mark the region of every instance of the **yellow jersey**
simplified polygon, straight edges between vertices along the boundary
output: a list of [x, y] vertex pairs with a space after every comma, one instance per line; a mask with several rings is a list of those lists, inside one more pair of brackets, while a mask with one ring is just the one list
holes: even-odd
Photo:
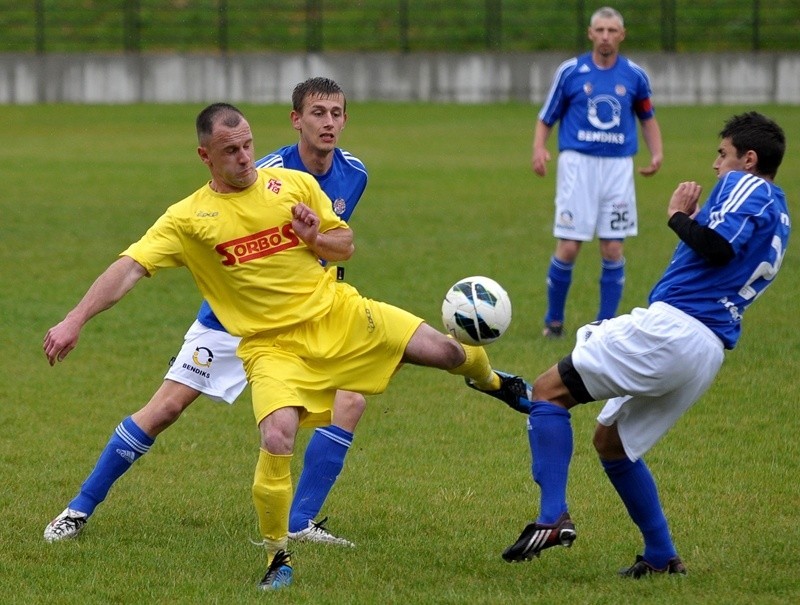
[[225, 194], [217, 193], [207, 184], [186, 198], [168, 208], [139, 241], [128, 247], [120, 256], [128, 256], [141, 264], [151, 276], [161, 269], [184, 266], [190, 270], [199, 289], [223, 325], [231, 334], [244, 337], [263, 332], [278, 331], [323, 316], [333, 304], [334, 276], [322, 267], [316, 255], [292, 230], [292, 207], [302, 201], [320, 217], [320, 232], [349, 227], [332, 211], [332, 203], [312, 176], [300, 171], [278, 168], [259, 169], [256, 182], [244, 191]]

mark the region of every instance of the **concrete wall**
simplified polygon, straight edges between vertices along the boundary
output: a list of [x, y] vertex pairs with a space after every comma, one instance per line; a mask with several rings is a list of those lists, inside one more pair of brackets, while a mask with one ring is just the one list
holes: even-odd
[[[353, 101], [375, 100], [474, 103], [513, 101], [543, 102], [557, 65], [571, 55], [562, 53], [477, 53], [473, 54], [423, 53], [404, 54], [384, 53], [287, 54], [268, 53], [224, 56], [214, 55], [0, 55], [0, 104], [69, 103], [86, 104], [217, 102], [286, 103], [295, 84], [310, 76], [325, 75], [339, 82]], [[629, 55], [650, 73], [657, 105], [779, 103], [800, 105], [800, 53], [754, 53], [686, 54], [640, 53]]]

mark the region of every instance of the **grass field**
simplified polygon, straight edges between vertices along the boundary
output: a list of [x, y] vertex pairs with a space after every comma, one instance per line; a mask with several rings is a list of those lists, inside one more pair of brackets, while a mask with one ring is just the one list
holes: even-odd
[[[280, 594], [257, 594], [254, 587], [264, 571], [263, 553], [247, 541], [258, 536], [249, 490], [259, 444], [247, 392], [234, 407], [199, 400], [114, 489], [77, 542], [45, 544], [42, 528], [73, 496], [117, 423], [151, 397], [201, 301], [186, 271], [171, 271], [139, 285], [125, 300], [87, 325], [78, 348], [60, 366], [49, 368], [41, 350], [42, 337], [79, 299], [96, 276], [164, 210], [206, 180], [207, 171], [195, 155], [193, 120], [200, 106], [39, 106], [1, 108], [0, 161], [3, 263], [0, 298], [6, 382], [0, 415], [0, 602], [26, 604], [191, 603], [601, 603], [783, 604], [800, 601], [798, 549], [800, 542], [800, 421], [796, 412], [799, 338], [796, 326], [800, 247], [791, 245], [776, 284], [747, 314], [743, 339], [724, 365], [714, 388], [648, 456], [679, 549], [689, 568], [688, 578], [630, 582], [615, 578], [616, 569], [631, 562], [640, 548], [638, 535], [601, 470], [589, 443], [598, 404], [574, 410], [575, 447], [569, 498], [580, 536], [571, 550], [556, 549], [529, 563], [509, 566], [498, 556], [536, 511], [538, 493], [531, 481], [524, 418], [464, 387], [459, 378], [431, 370], [404, 367], [384, 395], [371, 398], [343, 473], [324, 510], [332, 529], [357, 543], [350, 551], [313, 545], [296, 546], [296, 585]], [[487, 274], [505, 285], [514, 303], [514, 320], [507, 335], [488, 349], [496, 367], [533, 377], [571, 349], [571, 341], [546, 342], [538, 336], [544, 308], [544, 274], [550, 253], [553, 174], [538, 180], [528, 168], [535, 108], [518, 104], [481, 106], [355, 104], [341, 144], [368, 163], [371, 182], [353, 222], [358, 247], [347, 276], [365, 295], [399, 304], [439, 325], [439, 304], [448, 285], [469, 274]], [[660, 108], [667, 162], [653, 179], [637, 178], [641, 230], [627, 245], [628, 275], [622, 310], [642, 305], [677, 241], [665, 224], [666, 201], [679, 180], [698, 180], [709, 192], [716, 178], [711, 170], [722, 120], [742, 107]], [[570, 329], [593, 319], [597, 304], [598, 255], [591, 244], [579, 260], [567, 312]], [[778, 177], [793, 205], [800, 199], [800, 114], [795, 107], [764, 107], [786, 129], [790, 150]], [[294, 140], [286, 107], [246, 107], [260, 154]]]

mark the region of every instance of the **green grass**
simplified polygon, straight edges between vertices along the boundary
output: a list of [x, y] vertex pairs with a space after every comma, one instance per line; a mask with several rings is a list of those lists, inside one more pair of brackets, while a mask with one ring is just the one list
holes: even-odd
[[[536, 510], [538, 493], [530, 478], [524, 419], [463, 387], [458, 378], [422, 368], [403, 368], [384, 395], [371, 398], [343, 473], [324, 510], [332, 528], [358, 543], [354, 551], [299, 544], [295, 586], [281, 594], [259, 596], [253, 587], [264, 571], [263, 553], [247, 541], [258, 536], [249, 491], [259, 442], [246, 392], [233, 407], [200, 400], [115, 487], [78, 542], [44, 544], [42, 528], [72, 498], [118, 421], [148, 401], [201, 301], [186, 271], [167, 272], [139, 285], [125, 300], [87, 325], [77, 349], [60, 366], [49, 368], [40, 347], [44, 333], [76, 303], [94, 278], [171, 203], [194, 190], [208, 175], [195, 154], [193, 120], [200, 106], [6, 106], [0, 131], [0, 177], [3, 182], [0, 297], [6, 382], [0, 414], [0, 601], [20, 604], [195, 603], [536, 603], [657, 603], [780, 604], [799, 600], [797, 477], [800, 471], [797, 371], [800, 343], [795, 325], [799, 248], [790, 245], [780, 277], [746, 317], [744, 335], [708, 394], [648, 456], [690, 577], [626, 583], [613, 575], [641, 549], [638, 535], [600, 469], [590, 443], [597, 404], [574, 410], [575, 450], [568, 498], [580, 536], [571, 550], [555, 550], [528, 564], [508, 565], [498, 557]], [[462, 276], [487, 273], [507, 287], [515, 307], [509, 334], [488, 349], [496, 366], [533, 377], [569, 351], [572, 343], [543, 341], [538, 335], [544, 308], [544, 275], [551, 248], [553, 169], [545, 179], [534, 178], [528, 163], [536, 108], [523, 105], [456, 106], [452, 105], [354, 104], [343, 145], [368, 163], [371, 184], [353, 221], [358, 249], [347, 276], [365, 295], [399, 304], [439, 325], [439, 304], [447, 287]], [[660, 108], [667, 159], [653, 179], [637, 178], [641, 234], [627, 243], [628, 277], [622, 308], [642, 305], [677, 241], [665, 225], [665, 205], [678, 180], [698, 180], [710, 191], [718, 132], [724, 119], [741, 107]], [[596, 309], [597, 253], [590, 244], [579, 261], [568, 307], [569, 328], [592, 319]], [[787, 131], [790, 150], [778, 177], [794, 207], [800, 196], [800, 113], [792, 107], [764, 107]], [[246, 106], [262, 154], [294, 139], [285, 106]]]

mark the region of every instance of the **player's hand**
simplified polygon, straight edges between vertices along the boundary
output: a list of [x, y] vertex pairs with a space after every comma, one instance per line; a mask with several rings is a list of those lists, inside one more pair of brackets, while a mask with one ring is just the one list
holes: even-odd
[[54, 366], [57, 361], [63, 361], [70, 351], [76, 347], [80, 333], [81, 327], [76, 321], [66, 318], [58, 324], [48, 330], [44, 339], [43, 348], [44, 352], [48, 359], [50, 365]]
[[648, 177], [653, 175], [657, 173], [661, 166], [662, 161], [661, 158], [657, 158], [653, 157], [651, 161], [650, 165], [645, 167], [639, 168], [638, 171], [642, 176]]
[[540, 150], [535, 150], [532, 157], [532, 169], [536, 175], [544, 177], [546, 174], [546, 163], [551, 160], [551, 155], [547, 149], [542, 149]]
[[299, 203], [292, 207], [293, 220], [292, 221], [292, 227], [295, 233], [308, 245], [313, 248], [315, 242], [319, 234], [320, 219], [312, 209], [303, 203]]
[[699, 210], [698, 203], [702, 188], [698, 183], [691, 181], [680, 183], [673, 193], [668, 206], [668, 216], [670, 217], [677, 212], [682, 212], [693, 218]]

